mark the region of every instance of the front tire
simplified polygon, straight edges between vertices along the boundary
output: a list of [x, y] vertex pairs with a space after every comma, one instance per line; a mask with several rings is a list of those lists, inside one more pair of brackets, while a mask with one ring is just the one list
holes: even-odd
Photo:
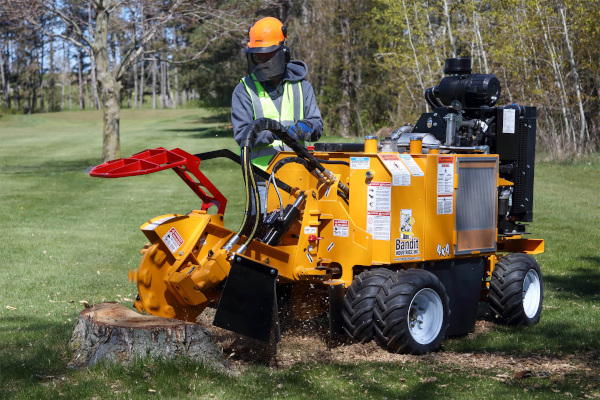
[[543, 280], [540, 267], [536, 260], [528, 254], [514, 253], [500, 258], [496, 264], [491, 278], [489, 300], [491, 310], [497, 317], [499, 322], [509, 325], [532, 325], [538, 323], [541, 315], [543, 299]]
[[377, 339], [381, 346], [387, 350], [396, 353], [422, 354], [439, 350], [449, 324], [449, 300], [443, 285], [436, 276], [426, 270], [411, 269], [406, 271], [400, 271], [392, 276], [383, 286], [377, 297], [377, 302], [374, 309], [375, 331]]
[[378, 269], [366, 270], [356, 276], [350, 286], [344, 299], [344, 306], [342, 311], [343, 323], [343, 328], [347, 335], [357, 342], [366, 343], [373, 339], [373, 308], [376, 302], [376, 297], [383, 285], [394, 272], [384, 268], [376, 268]]

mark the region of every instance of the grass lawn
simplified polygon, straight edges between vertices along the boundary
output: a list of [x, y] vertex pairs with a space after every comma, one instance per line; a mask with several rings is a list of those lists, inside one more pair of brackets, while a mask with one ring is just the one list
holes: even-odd
[[[546, 239], [546, 252], [537, 257], [544, 273], [545, 299], [541, 322], [530, 328], [510, 328], [489, 323], [479, 324], [476, 334], [445, 340], [443, 351], [433, 356], [349, 360], [309, 358], [277, 368], [250, 364], [235, 378], [185, 360], [151, 363], [143, 359], [130, 366], [100, 365], [79, 371], [66, 368], [72, 354], [68, 344], [77, 317], [86, 302], [118, 301], [130, 306], [137, 289], [127, 281], [127, 271], [137, 266], [145, 239], [138, 227], [152, 217], [168, 213], [184, 213], [199, 207], [199, 200], [172, 171], [125, 179], [93, 179], [84, 172], [87, 168], [100, 163], [102, 118], [100, 112], [88, 111], [23, 116], [0, 115], [0, 398], [56, 398], [107, 399], [164, 397], [213, 399], [346, 398], [392, 399], [401, 398], [600, 398], [600, 207], [600, 157], [594, 156], [576, 163], [555, 165], [548, 163], [537, 164], [532, 236]], [[123, 110], [121, 124], [122, 156], [127, 156], [150, 147], [181, 148], [191, 153], [227, 148], [236, 150], [226, 113], [197, 109], [178, 110]], [[227, 161], [208, 161], [200, 168], [229, 199], [226, 217], [227, 226], [235, 230], [242, 220], [241, 173], [237, 164]], [[370, 345], [339, 345], [328, 351], [369, 353]], [[540, 372], [539, 362], [547, 362], [549, 367]]]

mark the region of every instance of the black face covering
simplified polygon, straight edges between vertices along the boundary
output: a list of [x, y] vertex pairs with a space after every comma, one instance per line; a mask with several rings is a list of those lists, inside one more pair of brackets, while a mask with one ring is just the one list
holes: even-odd
[[262, 63], [255, 62], [255, 58], [253, 53], [247, 53], [248, 67], [248, 74], [254, 74], [256, 78], [259, 82], [263, 82], [275, 79], [276, 78], [282, 76], [285, 70], [286, 63], [284, 50], [283, 52], [281, 48], [276, 51], [275, 55], [267, 61]]

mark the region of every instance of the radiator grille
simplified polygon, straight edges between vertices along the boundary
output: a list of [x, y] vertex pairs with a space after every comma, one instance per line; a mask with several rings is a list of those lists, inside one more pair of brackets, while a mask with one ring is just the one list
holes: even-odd
[[456, 228], [458, 235], [458, 246], [457, 251], [489, 250], [495, 247], [495, 239], [497, 196], [497, 163], [495, 159], [459, 159], [458, 168], [458, 185], [456, 193]]

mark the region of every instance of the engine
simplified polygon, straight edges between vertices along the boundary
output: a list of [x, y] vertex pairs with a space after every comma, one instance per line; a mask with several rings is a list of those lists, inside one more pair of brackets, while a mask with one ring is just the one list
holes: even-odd
[[512, 183], [512, 185], [500, 186], [498, 195], [499, 233], [507, 235], [521, 234], [525, 233], [525, 226], [521, 222], [533, 222], [533, 196], [536, 126], [536, 108], [514, 104], [503, 106], [495, 106], [501, 94], [501, 84], [497, 77], [492, 74], [472, 74], [470, 58], [452, 58], [446, 60], [444, 71], [446, 75], [437, 86], [427, 89], [425, 93], [425, 99], [434, 112], [423, 113], [414, 127], [409, 125], [396, 130], [384, 145], [396, 145], [400, 149], [407, 148], [411, 137], [418, 136], [422, 138], [424, 151], [430, 148], [439, 148], [440, 152], [466, 152], [477, 151], [499, 155], [499, 174], [501, 178]]

